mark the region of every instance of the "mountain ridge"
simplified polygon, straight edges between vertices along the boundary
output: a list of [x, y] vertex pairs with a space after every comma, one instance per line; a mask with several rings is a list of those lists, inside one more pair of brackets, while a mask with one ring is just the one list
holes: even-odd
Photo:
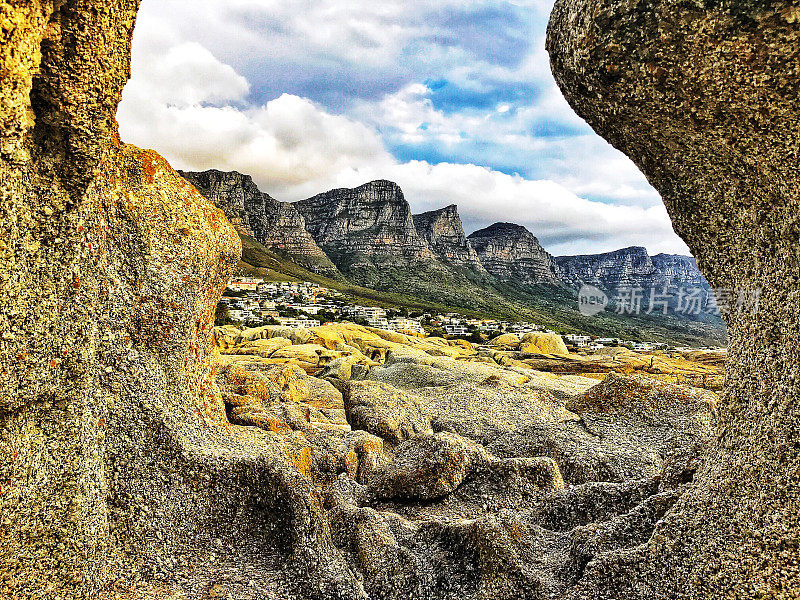
[[[244, 234], [250, 235], [271, 252], [279, 253], [312, 272], [341, 279], [362, 287], [390, 293], [400, 292], [424, 300], [456, 308], [522, 315], [526, 306], [552, 311], [575, 310], [576, 293], [585, 282], [612, 293], [619, 287], [693, 286], [709, 288], [690, 256], [663, 254], [650, 256], [644, 246], [632, 246], [605, 253], [555, 257], [546, 251], [535, 235], [522, 225], [500, 221], [466, 235], [456, 205], [414, 214], [399, 185], [381, 178], [353, 188], [337, 188], [294, 202], [280, 202], [258, 189], [249, 176], [212, 170], [201, 173], [181, 173], [213, 201]], [[703, 317], [705, 326], [723, 328], [722, 322]]]

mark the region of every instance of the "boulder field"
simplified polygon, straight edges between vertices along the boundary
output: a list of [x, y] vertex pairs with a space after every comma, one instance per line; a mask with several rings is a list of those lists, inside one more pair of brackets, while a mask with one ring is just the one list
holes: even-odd
[[[230, 423], [263, 430], [285, 446], [288, 459], [324, 501], [319, 518], [329, 527], [332, 545], [368, 598], [550, 598], [566, 594], [580, 579], [585, 566], [596, 554], [613, 549], [632, 548], [649, 538], [656, 523], [692, 480], [715, 428], [718, 396], [706, 389], [666, 383], [649, 374], [607, 374], [604, 379], [541, 372], [520, 361], [507, 365], [463, 341], [416, 337], [346, 323], [303, 329], [270, 326], [241, 330], [228, 326], [215, 328], [217, 379]], [[530, 346], [564, 359], [570, 358], [559, 335], [531, 334], [520, 339], [513, 335], [498, 336], [485, 349], [506, 354]]]

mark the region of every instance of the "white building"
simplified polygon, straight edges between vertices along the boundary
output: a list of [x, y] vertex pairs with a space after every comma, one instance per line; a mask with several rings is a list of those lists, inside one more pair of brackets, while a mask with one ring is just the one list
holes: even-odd
[[389, 329], [396, 331], [403, 330], [418, 332], [424, 332], [419, 322], [415, 320], [399, 317], [393, 319], [388, 323]]
[[300, 317], [294, 318], [278, 317], [277, 319], [279, 323], [283, 326], [295, 328], [302, 328], [315, 327], [320, 325], [320, 322], [317, 320]]
[[367, 322], [369, 326], [374, 328], [388, 330], [389, 328], [389, 321], [385, 318], [378, 317], [376, 318], [367, 318]]
[[468, 335], [468, 332], [465, 326], [459, 325], [446, 324], [444, 327], [445, 332], [449, 335], [453, 336], [464, 335]]
[[588, 345], [591, 340], [590, 336], [575, 334], [568, 334], [563, 336], [564, 340], [568, 343], [573, 345], [577, 347], [583, 347]]

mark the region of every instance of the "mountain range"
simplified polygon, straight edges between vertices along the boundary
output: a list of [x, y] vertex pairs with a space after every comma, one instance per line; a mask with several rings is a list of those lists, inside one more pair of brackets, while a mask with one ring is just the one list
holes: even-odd
[[[203, 172], [181, 172], [200, 192], [220, 208], [237, 228], [270, 250], [315, 273], [373, 289], [404, 294], [455, 307], [509, 314], [519, 311], [519, 306], [565, 305], [575, 299], [575, 293], [584, 283], [597, 286], [611, 295], [619, 287], [663, 288], [668, 287], [709, 287], [691, 256], [662, 254], [650, 256], [644, 247], [631, 247], [601, 254], [570, 256], [551, 256], [527, 228], [514, 223], [496, 223], [466, 236], [456, 205], [414, 215], [398, 184], [382, 179], [353, 188], [334, 189], [294, 203], [278, 201], [260, 190], [249, 175], [211, 170]], [[724, 328], [720, 319], [704, 318], [712, 328]]]

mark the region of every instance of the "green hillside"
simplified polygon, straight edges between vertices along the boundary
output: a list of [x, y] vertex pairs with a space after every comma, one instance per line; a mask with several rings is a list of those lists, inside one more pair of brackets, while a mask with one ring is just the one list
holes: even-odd
[[[416, 295], [368, 288], [350, 283], [342, 276], [331, 278], [316, 274], [294, 263], [287, 257], [266, 248], [251, 236], [240, 233], [242, 248], [241, 273], [260, 277], [267, 281], [310, 281], [345, 294], [356, 303], [390, 308], [397, 307], [420, 311], [443, 313], [453, 312], [475, 317], [530, 321], [562, 333], [577, 331], [598, 336], [611, 336], [644, 341], [663, 341], [676, 344], [705, 345], [723, 345], [727, 343], [726, 331], [712, 325], [670, 317], [643, 315], [631, 315], [621, 316], [609, 311], [588, 318], [576, 310], [576, 293], [569, 288], [546, 285], [519, 287], [489, 282], [471, 273], [457, 273], [445, 280], [432, 278], [425, 286], [424, 274], [418, 274], [411, 283]], [[390, 287], [399, 290], [408, 289], [402, 273], [398, 272]]]

